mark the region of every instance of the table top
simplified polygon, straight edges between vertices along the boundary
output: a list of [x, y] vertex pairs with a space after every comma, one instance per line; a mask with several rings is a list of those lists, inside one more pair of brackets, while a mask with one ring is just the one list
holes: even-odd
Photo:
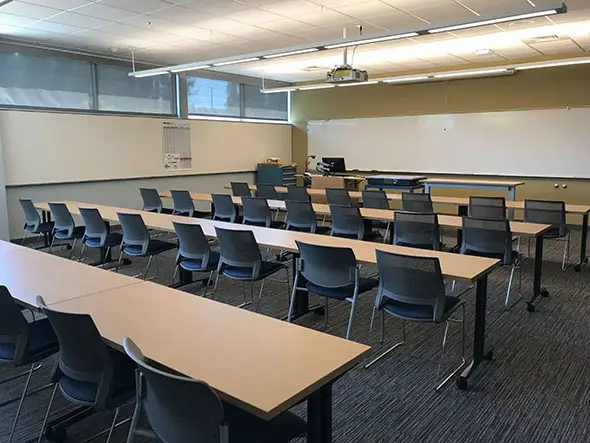
[[36, 297], [41, 294], [48, 305], [107, 290], [136, 284], [142, 281], [135, 278], [89, 266], [82, 263], [28, 248], [19, 247], [11, 248], [4, 242], [0, 242], [0, 260], [2, 264], [0, 268], [0, 283], [8, 288], [12, 296], [21, 303], [30, 307], [37, 307]]
[[[151, 228], [173, 232], [173, 221], [184, 223], [199, 224], [207, 237], [216, 237], [215, 227], [240, 230], [251, 230], [260, 246], [291, 252], [297, 252], [296, 241], [334, 247], [347, 247], [353, 250], [358, 263], [376, 264], [375, 249], [396, 253], [418, 256], [439, 257], [442, 271], [445, 278], [473, 282], [492, 271], [500, 262], [499, 260], [437, 251], [430, 251], [419, 249], [320, 235], [245, 225], [195, 218], [155, 213], [138, 210], [86, 203], [66, 201], [67, 206], [73, 214], [79, 214], [79, 207], [90, 207], [97, 208], [105, 220], [118, 221], [117, 212], [141, 214], [146, 225]], [[48, 210], [47, 202], [35, 203], [37, 209]]]
[[434, 178], [429, 178], [424, 181], [424, 183], [429, 184], [442, 184], [473, 185], [494, 186], [513, 187], [526, 184], [522, 181], [498, 180], [476, 179], [456, 179]]
[[90, 314], [103, 337], [116, 345], [121, 345], [125, 336], [132, 338], [149, 358], [183, 374], [206, 382], [219, 392], [223, 399], [264, 419], [269, 419], [297, 404], [315, 390], [346, 372], [364, 358], [370, 347], [208, 299], [147, 282], [68, 301], [54, 306], [59, 311]]

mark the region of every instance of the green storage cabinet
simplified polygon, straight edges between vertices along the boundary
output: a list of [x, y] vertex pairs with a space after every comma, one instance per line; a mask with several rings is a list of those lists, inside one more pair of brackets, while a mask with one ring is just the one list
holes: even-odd
[[296, 185], [296, 164], [283, 165], [266, 163], [259, 163], [257, 167], [257, 184], [268, 184], [276, 186], [292, 186]]

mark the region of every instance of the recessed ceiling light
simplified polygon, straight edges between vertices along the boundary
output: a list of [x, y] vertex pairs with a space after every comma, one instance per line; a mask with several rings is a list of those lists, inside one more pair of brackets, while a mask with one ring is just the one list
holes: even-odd
[[491, 53], [491, 50], [486, 48], [481, 48], [483, 49], [479, 49], [475, 50], [475, 54], [478, 55], [487, 55]]

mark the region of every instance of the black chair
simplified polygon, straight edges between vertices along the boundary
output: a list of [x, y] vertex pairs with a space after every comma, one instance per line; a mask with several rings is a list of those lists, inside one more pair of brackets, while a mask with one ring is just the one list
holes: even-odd
[[233, 196], [242, 197], [251, 197], [252, 195], [250, 189], [249, 184], [245, 182], [232, 182], [230, 183]]
[[[462, 326], [461, 344], [462, 346], [461, 365], [440, 383], [434, 390], [439, 391], [450, 379], [462, 369], [465, 364], [465, 303], [458, 298], [446, 296], [444, 282], [439, 259], [434, 257], [419, 257], [385, 252], [380, 250], [376, 250], [377, 265], [379, 272], [379, 288], [376, 298], [371, 323], [372, 327], [375, 310], [379, 311], [380, 317], [380, 343], [384, 342], [384, 316], [386, 312], [402, 320], [402, 341], [395, 344], [365, 366], [368, 368], [404, 343], [406, 339], [405, 321], [439, 324], [446, 323], [437, 373], [437, 379], [439, 378], [450, 322], [460, 322]], [[462, 320], [456, 320], [449, 318], [460, 307], [462, 311]]]
[[[390, 210], [389, 200], [385, 191], [381, 190], [363, 190], [362, 193], [363, 207], [370, 209]], [[391, 226], [391, 221], [379, 221], [375, 223], [379, 229], [384, 229], [385, 233], [383, 236], [384, 243], [387, 240]]]
[[144, 355], [139, 348], [130, 338], [126, 337], [123, 342], [126, 353], [138, 366], [136, 379], [137, 391], [137, 400], [127, 442], [132, 443], [137, 430], [138, 421], [144, 411], [151, 427], [159, 441], [170, 443], [216, 443], [251, 442], [286, 443], [297, 437], [306, 435], [306, 422], [291, 412], [284, 412], [269, 421], [258, 418], [247, 412], [221, 401], [216, 392], [205, 382], [170, 373]]
[[214, 289], [214, 297], [217, 287], [220, 274], [232, 279], [244, 282], [250, 282], [250, 302], [246, 301], [245, 285], [243, 291], [244, 302], [240, 307], [254, 303], [253, 292], [253, 286], [254, 282], [261, 281], [260, 291], [258, 298], [257, 310], [260, 310], [260, 303], [264, 287], [264, 279], [280, 271], [285, 271], [286, 276], [287, 298], [289, 298], [290, 289], [288, 268], [281, 263], [263, 260], [260, 251], [258, 244], [252, 231], [232, 230], [215, 227], [219, 243], [221, 255], [218, 266]]
[[224, 221], [234, 223], [238, 221], [238, 208], [234, 203], [231, 196], [226, 194], [211, 194], [213, 204], [214, 208], [213, 220]]
[[168, 214], [172, 214], [173, 210], [169, 208], [164, 207], [161, 199], [157, 190], [152, 188], [140, 188], [140, 193], [143, 203], [142, 210], [150, 212], [154, 212]]
[[246, 197], [242, 197], [243, 213], [243, 224], [263, 227], [280, 229], [284, 227], [284, 223], [279, 221], [273, 220], [272, 212], [266, 199], [262, 198]]
[[178, 252], [176, 260], [176, 266], [173, 278], [173, 282], [180, 268], [190, 272], [209, 272], [209, 277], [205, 285], [204, 296], [207, 296], [207, 289], [212, 280], [213, 273], [217, 268], [220, 256], [219, 252], [211, 250], [207, 237], [204, 234], [201, 225], [180, 223], [173, 221], [173, 225], [178, 238]]
[[104, 256], [108, 258], [111, 249], [121, 244], [123, 237], [122, 233], [110, 233], [108, 224], [102, 217], [98, 209], [94, 208], [78, 208], [86, 226], [83, 240], [83, 244], [80, 256], [82, 257], [85, 247], [106, 249]]
[[148, 257], [148, 262], [144, 271], [140, 276], [146, 279], [153, 257], [165, 252], [177, 248], [176, 244], [156, 239], [152, 239], [146, 226], [140, 214], [128, 213], [117, 213], [118, 218], [122, 228], [123, 234], [123, 239], [121, 245], [121, 250], [118, 262], [118, 269], [120, 265], [124, 254], [134, 257]]
[[256, 197], [261, 198], [275, 200], [280, 200], [279, 195], [276, 190], [274, 186], [275, 185], [265, 184], [258, 184], [257, 186], [256, 193]]
[[371, 221], [363, 219], [359, 208], [355, 206], [343, 206], [329, 205], [332, 221], [331, 236], [335, 236], [359, 240], [370, 241], [379, 240], [380, 234], [371, 230]]
[[431, 213], [421, 213], [400, 211], [396, 211], [394, 215], [394, 220], [393, 243], [395, 245], [432, 250], [441, 250], [440, 231], [437, 214]]
[[[38, 442], [41, 441], [58, 386], [66, 401], [79, 406], [90, 407], [97, 411], [115, 410], [114, 418], [108, 432], [107, 443], [110, 441], [114, 429], [117, 425], [119, 409], [135, 397], [135, 364], [125, 354], [107, 347], [90, 316], [86, 314], [76, 314], [55, 311], [47, 307], [42, 297], [38, 296], [37, 303], [42, 309], [56, 333], [59, 344], [59, 357], [51, 378], [54, 387], [45, 416]], [[84, 441], [89, 441], [104, 433], [102, 432]]]
[[76, 226], [73, 218], [66, 204], [64, 203], [55, 203], [49, 202], [49, 207], [55, 221], [54, 224], [53, 238], [49, 250], [51, 252], [56, 239], [63, 240], [72, 241], [71, 247], [70, 258], [72, 258], [74, 253], [75, 247], [78, 239], [82, 239], [85, 231], [85, 226]]
[[400, 195], [402, 195], [402, 209], [409, 212], [432, 213], [434, 212], [433, 206], [430, 194], [425, 194], [404, 192]]
[[502, 220], [506, 219], [506, 205], [504, 197], [485, 197], [471, 196], [469, 199], [469, 217]]
[[311, 200], [311, 198], [307, 191], [307, 188], [300, 186], [287, 186], [287, 195], [285, 196], [285, 200], [301, 202], [306, 202]]
[[38, 242], [44, 234], [50, 234], [54, 228], [54, 222], [42, 222], [41, 218], [31, 199], [23, 199], [19, 198], [19, 202], [25, 215], [24, 234], [21, 244], [23, 246], [28, 234], [34, 234], [38, 235]]
[[317, 226], [317, 218], [312, 203], [308, 200], [304, 201], [294, 201], [286, 200], [285, 202], [287, 213], [287, 221], [286, 230], [322, 234], [326, 234], [330, 232], [330, 228], [319, 226]]
[[27, 396], [37, 393], [52, 386], [47, 385], [28, 391], [33, 372], [40, 368], [39, 363], [45, 358], [58, 352], [59, 348], [56, 336], [47, 319], [39, 319], [28, 323], [20, 309], [16, 304], [6, 286], [0, 286], [0, 364], [10, 364], [16, 367], [30, 366], [27, 371], [0, 381], [0, 385], [25, 376], [26, 380], [22, 395], [18, 398], [2, 402], [3, 406], [19, 401], [18, 407], [15, 416], [8, 440], [9, 443], [12, 441], [24, 401]]
[[346, 206], [353, 206], [352, 200], [347, 189], [341, 188], [326, 188], [325, 193], [326, 191], [326, 198], [329, 205]]
[[172, 214], [185, 216], [190, 217], [205, 218], [211, 215], [209, 212], [200, 211], [196, 211], [193, 200], [189, 191], [185, 190], [170, 190], [172, 196], [174, 209]]
[[355, 308], [359, 294], [367, 292], [376, 287], [378, 283], [377, 279], [359, 277], [360, 267], [357, 263], [354, 253], [351, 248], [330, 247], [303, 243], [296, 241], [300, 256], [296, 262], [296, 270], [288, 317], [290, 323], [295, 305], [296, 291], [301, 290], [307, 290], [312, 293], [325, 297], [325, 324], [328, 325], [328, 299], [351, 302], [351, 310], [345, 339], [350, 339]]
[[[562, 271], [566, 271], [569, 266], [570, 252], [570, 231], [567, 227], [566, 220], [566, 211], [565, 202], [561, 201], [525, 200], [524, 209], [524, 221], [532, 223], [550, 224], [551, 228], [543, 235], [545, 239], [565, 240], [564, 251], [562, 261]], [[530, 238], [529, 236], [528, 251], [530, 257]]]
[[467, 217], [463, 217], [462, 222], [462, 237], [461, 254], [474, 255], [491, 258], [495, 258], [501, 260], [503, 265], [510, 268], [510, 274], [505, 303], [506, 308], [511, 307], [510, 302], [510, 296], [513, 278], [515, 269], [519, 268], [519, 298], [515, 303], [521, 299], [522, 268], [521, 266], [522, 256], [517, 250], [513, 250], [512, 237], [509, 220], [499, 220], [486, 219]]

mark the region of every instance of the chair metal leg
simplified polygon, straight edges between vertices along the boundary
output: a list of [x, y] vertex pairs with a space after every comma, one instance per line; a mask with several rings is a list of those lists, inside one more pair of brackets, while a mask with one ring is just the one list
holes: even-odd
[[354, 295], [353, 295], [351, 307], [349, 320], [347, 330], [346, 336], [346, 340], [349, 340], [350, 338], [351, 331], [353, 322], [354, 312], [358, 296], [358, 288], [355, 288]]
[[79, 258], [78, 257], [78, 261], [82, 261], [83, 255], [85, 251], [86, 245], [85, 241], [83, 239], [82, 241], [82, 245]]
[[440, 371], [442, 364], [446, 347], [446, 343], [448, 334], [449, 326], [449, 322], [448, 319], [445, 323], [445, 328], [442, 341], [441, 352], [439, 359], [439, 361], [437, 367], [437, 374], [436, 378], [438, 379], [440, 375]]
[[[461, 307], [462, 309], [462, 319], [459, 321], [462, 325], [461, 345], [462, 347], [461, 364], [449, 375], [435, 388], [436, 393], [443, 387], [457, 374], [462, 370], [466, 363], [465, 354], [465, 307], [464, 303]], [[443, 340], [443, 346], [441, 352], [441, 357], [439, 361], [439, 372], [442, 361], [449, 323], [451, 321], [455, 322], [458, 320], [448, 319], [446, 323], [445, 334]], [[438, 370], [437, 372], [437, 379], [438, 377]]]
[[324, 313], [325, 319], [325, 325], [324, 325], [327, 330], [328, 326], [328, 325], [329, 301], [328, 297], [325, 297], [325, 315]]
[[149, 269], [150, 268], [153, 256], [151, 255], [150, 254], [147, 265], [143, 273], [142, 279], [146, 280]]
[[180, 266], [178, 263], [175, 267], [175, 268], [172, 279], [172, 283], [174, 283], [177, 275], [179, 271]]
[[[256, 312], [259, 312], [260, 310], [261, 300], [264, 287], [265, 280], [262, 280], [261, 283], [259, 292], [258, 299], [256, 307]], [[254, 283], [252, 281], [252, 287]]]
[[289, 308], [287, 319], [287, 322], [291, 322], [292, 318], [292, 314], [295, 306], [296, 293], [298, 288], [297, 289], [298, 279], [298, 275], [295, 275], [294, 280], [290, 303]]
[[250, 292], [250, 301], [247, 300], [246, 295], [245, 281], [242, 281], [243, 303], [237, 306], [238, 308], [242, 308], [247, 306], [253, 303], [253, 282], [250, 282], [249, 286]]
[[20, 414], [27, 392], [28, 387], [34, 370], [35, 364], [33, 363], [30, 368], [20, 400], [17, 409], [10, 434], [8, 442], [11, 443], [13, 438], [13, 437], [17, 424]]
[[113, 420], [111, 426], [109, 430], [108, 436], [106, 442], [106, 443], [110, 443], [111, 437], [116, 424], [116, 421], [118, 417], [119, 413], [119, 408], [118, 406], [115, 410], [115, 412]]
[[386, 243], [389, 233], [390, 229], [391, 222], [388, 222], [387, 225], [385, 233], [383, 240], [383, 243]]
[[530, 258], [531, 256], [531, 238], [530, 235], [527, 239], [528, 250], [527, 257]]
[[55, 236], [55, 232], [52, 237], [52, 239], [48, 252], [51, 253], [53, 248], [56, 237]]
[[291, 291], [289, 275], [289, 269], [286, 267], [285, 266], [286, 277], [287, 303], [288, 308], [290, 305], [290, 296]]
[[562, 262], [562, 271], [565, 272], [569, 267], [570, 261], [570, 233], [569, 230], [565, 240], [564, 252]]
[[215, 299], [216, 292], [218, 284], [218, 282], [220, 274], [219, 269], [216, 274], [216, 276], [213, 290], [212, 299]]
[[[0, 385], [17, 379], [26, 376], [30, 373], [30, 370], [27, 370], [15, 375], [7, 377], [7, 378], [0, 380]], [[41, 368], [42, 364], [40, 363], [33, 367], [33, 371], [35, 371]]]
[[456, 280], [453, 280], [452, 282], [451, 291], [450, 295], [453, 296], [455, 291], [456, 285]]
[[204, 297], [206, 298], [207, 296], [207, 292], [208, 288], [211, 283], [214, 271], [211, 271], [209, 274], [209, 276], [207, 282], [206, 282], [204, 291], [203, 296]]
[[74, 238], [72, 244], [72, 248], [70, 252], [69, 259], [72, 259], [74, 255], [75, 249], [77, 242], [77, 238]]
[[[377, 362], [379, 361], [396, 349], [404, 344], [406, 340], [406, 321], [402, 319], [402, 341], [396, 343], [365, 365], [364, 368], [367, 369]], [[382, 308], [380, 311], [380, 343], [383, 343], [384, 339], [384, 311]]]
[[142, 413], [142, 376], [139, 370], [136, 370], [135, 374], [136, 386], [136, 404], [134, 410], [126, 443], [133, 443], [135, 434], [141, 413]]
[[26, 238], [27, 238], [28, 232], [26, 229], [24, 232], [24, 235], [21, 242], [21, 246], [24, 246]]
[[513, 264], [511, 267], [509, 280], [506, 294], [505, 303], [505, 304], [506, 309], [509, 305], [511, 288], [515, 269], [515, 265]]
[[376, 305], [374, 305], [372, 311], [372, 313], [370, 323], [370, 329], [369, 333], [371, 336], [372, 332], [373, 326], [374, 325], [374, 321], [376, 310], [377, 309]]
[[[512, 265], [511, 269], [509, 281], [507, 291], [505, 302], [505, 310], [509, 310], [519, 302], [522, 298], [522, 290], [521, 292], [522, 284], [522, 263], [516, 262]], [[519, 297], [510, 304], [510, 297], [513, 278], [514, 273], [517, 266], [519, 270], [519, 284], [518, 291]]]
[[46, 412], [42, 425], [40, 433], [38, 438], [37, 443], [41, 443], [44, 434], [52, 404], [58, 387], [58, 383], [55, 383], [54, 388], [52, 392]]

